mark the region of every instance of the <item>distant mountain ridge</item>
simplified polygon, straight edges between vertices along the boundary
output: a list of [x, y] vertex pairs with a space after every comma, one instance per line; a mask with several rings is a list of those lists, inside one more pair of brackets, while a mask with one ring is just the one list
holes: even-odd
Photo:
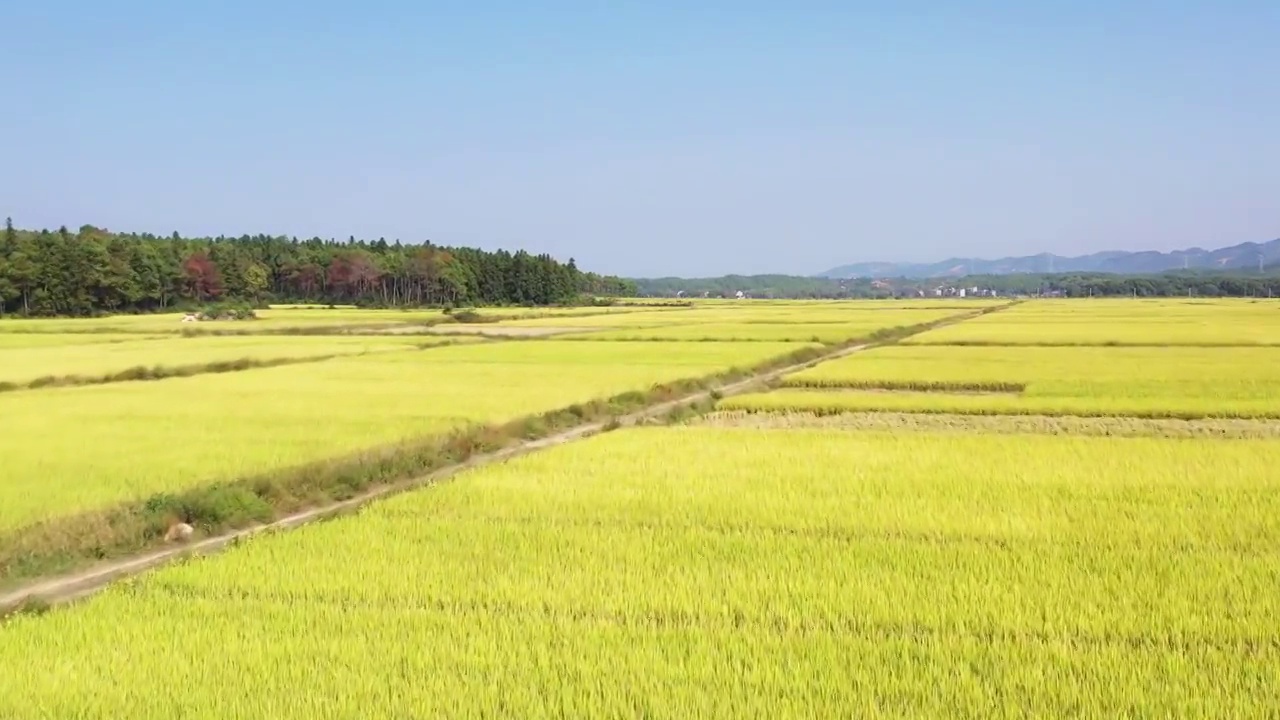
[[932, 264], [877, 262], [858, 263], [840, 266], [816, 275], [825, 278], [890, 277], [923, 278], [946, 278], [970, 275], [1003, 275], [1025, 273], [1096, 272], [1122, 274], [1149, 274], [1181, 269], [1210, 270], [1238, 270], [1257, 269], [1260, 256], [1265, 269], [1280, 262], [1280, 238], [1263, 243], [1248, 242], [1215, 250], [1193, 248], [1165, 253], [1154, 251], [1107, 251], [1076, 257], [1066, 257], [1043, 253], [1038, 255], [990, 260], [971, 258], [953, 258]]

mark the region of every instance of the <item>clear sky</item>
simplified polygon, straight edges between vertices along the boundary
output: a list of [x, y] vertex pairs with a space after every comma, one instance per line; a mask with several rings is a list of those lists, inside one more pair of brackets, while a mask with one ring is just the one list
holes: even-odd
[[94, 225], [155, 233], [356, 236], [544, 251], [591, 269], [633, 276], [777, 272], [812, 274], [846, 262], [1216, 246], [1280, 236], [1280, 0], [1007, 2], [670, 0], [496, 1], [363, 0], [359, 2], [12, 0], [0, 4], [0, 209], [22, 227]]

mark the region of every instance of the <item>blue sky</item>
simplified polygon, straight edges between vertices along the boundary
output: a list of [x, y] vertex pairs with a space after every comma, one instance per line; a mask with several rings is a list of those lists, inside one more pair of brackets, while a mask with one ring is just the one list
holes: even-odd
[[1280, 236], [1280, 2], [787, 2], [421, 2], [377, 0], [362, 2], [14, 1], [1, 8], [0, 210], [24, 227], [94, 224], [124, 231], [379, 237], [548, 252], [592, 269], [633, 276], [776, 272], [812, 274], [846, 262], [1225, 245]]

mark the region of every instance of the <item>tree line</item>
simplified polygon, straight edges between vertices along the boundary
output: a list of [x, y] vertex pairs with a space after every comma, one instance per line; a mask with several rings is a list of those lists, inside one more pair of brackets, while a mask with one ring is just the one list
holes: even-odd
[[734, 275], [706, 278], [684, 278], [672, 277], [636, 279], [637, 293], [642, 297], [673, 297], [680, 296], [694, 298], [706, 296], [713, 297], [733, 297], [740, 291], [757, 298], [786, 298], [790, 299], [819, 298], [861, 297], [849, 288], [858, 289], [855, 281], [771, 274], [746, 276]]
[[1280, 275], [1273, 271], [1266, 275], [1241, 270], [1213, 272], [1193, 270], [1141, 275], [1124, 275], [1101, 273], [1064, 273], [1048, 275], [1007, 275], [973, 276], [963, 279], [959, 284], [991, 288], [1003, 294], [1033, 295], [1058, 294], [1069, 297], [1172, 297], [1177, 296], [1216, 297], [1280, 297]]
[[841, 279], [777, 275], [738, 276], [734, 275], [712, 278], [663, 278], [635, 280], [639, 297], [733, 297], [740, 291], [753, 298], [823, 299], [855, 299], [933, 297], [938, 291], [947, 294], [960, 288], [994, 291], [997, 295], [1057, 295], [1071, 297], [1114, 297], [1125, 296], [1148, 297], [1192, 296], [1207, 297], [1280, 297], [1280, 273], [1274, 271], [1264, 274], [1239, 270], [1218, 272], [1196, 271], [1176, 271], [1145, 275], [1124, 275], [1100, 273], [1021, 274], [1015, 275], [975, 275], [948, 279], [868, 278]]
[[162, 311], [216, 302], [352, 304], [380, 307], [488, 305], [545, 305], [574, 303], [586, 296], [634, 296], [636, 287], [631, 281], [579, 270], [573, 258], [562, 264], [548, 255], [423, 244], [349, 239], [344, 242], [315, 237], [306, 240], [261, 234], [236, 237], [189, 237], [113, 232], [85, 224], [76, 233], [66, 229], [33, 231], [15, 228], [10, 218], [0, 239], [0, 313], [36, 316], [80, 316], [100, 313]]

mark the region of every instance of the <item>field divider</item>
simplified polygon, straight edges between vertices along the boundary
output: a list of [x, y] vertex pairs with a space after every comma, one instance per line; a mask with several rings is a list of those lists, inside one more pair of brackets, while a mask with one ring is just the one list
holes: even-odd
[[[860, 339], [838, 344], [805, 348], [748, 369], [735, 369], [708, 377], [653, 387], [648, 393], [632, 392], [496, 426], [481, 426], [408, 449], [409, 465], [428, 460], [409, 475], [403, 472], [407, 458], [382, 450], [359, 454], [348, 464], [325, 462], [306, 467], [317, 472], [293, 489], [308, 493], [324, 489], [351, 491], [347, 497], [290, 509], [286, 514], [236, 527], [213, 527], [209, 536], [160, 549], [167, 523], [175, 506], [189, 506], [192, 497], [166, 496], [149, 498], [108, 510], [51, 520], [43, 527], [20, 529], [0, 538], [0, 588], [11, 587], [0, 596], [0, 618], [23, 612], [35, 612], [92, 595], [109, 584], [185, 558], [219, 552], [257, 535], [287, 530], [349, 513], [378, 500], [435, 484], [462, 472], [624, 427], [685, 414], [693, 407], [704, 413], [719, 398], [768, 387], [786, 375], [864, 350], [896, 343], [916, 334], [1004, 309], [1010, 304], [983, 308], [917, 325], [889, 328]], [[203, 496], [221, 490], [241, 492], [232, 500], [261, 499], [252, 493], [278, 489], [263, 486], [263, 478], [193, 489], [185, 494]], [[118, 543], [103, 542], [100, 534], [105, 527], [115, 533]], [[42, 541], [71, 543], [49, 551]], [[65, 571], [68, 564], [71, 572], [50, 577], [50, 565]], [[91, 541], [81, 545], [78, 532], [87, 534]], [[84, 568], [96, 558], [107, 562]]]

